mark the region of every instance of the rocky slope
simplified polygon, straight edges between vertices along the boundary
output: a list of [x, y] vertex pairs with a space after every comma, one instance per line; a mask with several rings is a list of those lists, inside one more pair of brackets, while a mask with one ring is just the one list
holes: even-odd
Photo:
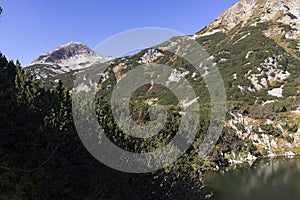
[[221, 15], [205, 29], [200, 32], [196, 37], [210, 35], [218, 32], [227, 33], [236, 27], [255, 27], [259, 24], [263, 23], [268, 25], [264, 31], [263, 29], [263, 34], [268, 37], [273, 38], [276, 42], [276, 43], [285, 48], [285, 50], [293, 55], [298, 54], [297, 57], [299, 57], [299, 45], [298, 45], [300, 41], [299, 37], [300, 31], [300, 2], [297, 0], [241, 0]]
[[258, 23], [262, 23], [270, 21], [275, 22], [279, 22], [287, 25], [291, 25], [295, 34], [299, 34], [300, 22], [299, 23], [300, 11], [299, 9], [300, 3], [298, 0], [242, 0], [236, 4], [229, 9], [221, 15], [213, 22], [210, 24], [206, 30], [212, 30], [220, 27], [220, 31], [229, 31], [237, 25], [242, 23], [242, 26], [254, 26]]
[[[299, 152], [299, 139], [300, 133], [299, 129], [300, 119], [298, 101], [299, 103], [299, 81], [297, 77], [299, 76], [300, 42], [300, 2], [296, 0], [241, 0], [204, 29], [192, 37], [206, 47], [210, 53], [214, 54], [215, 60], [224, 77], [224, 81], [227, 87], [228, 100], [233, 100], [240, 101], [237, 106], [232, 106], [228, 113], [229, 119], [225, 122], [225, 126], [234, 129], [237, 135], [245, 141], [250, 140], [258, 149], [262, 155], [269, 156], [283, 155], [292, 156]], [[256, 159], [253, 155], [245, 153], [239, 156], [233, 153], [224, 156], [233, 162], [241, 162]], [[253, 99], [253, 105], [248, 99]], [[242, 97], [249, 97], [247, 100]], [[236, 88], [240, 89], [239, 93]], [[211, 47], [215, 45], [218, 47]]]

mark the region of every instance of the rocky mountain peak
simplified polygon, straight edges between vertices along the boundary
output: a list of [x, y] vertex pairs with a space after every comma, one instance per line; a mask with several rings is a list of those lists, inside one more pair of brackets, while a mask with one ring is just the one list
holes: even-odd
[[241, 24], [242, 26], [249, 25], [255, 25], [256, 23], [271, 22], [278, 22], [289, 25], [294, 29], [300, 30], [300, 0], [241, 0], [226, 11], [222, 14], [213, 22], [207, 27], [208, 30], [219, 29], [224, 32], [228, 31], [235, 27], [236, 25]]
[[84, 56], [88, 56], [98, 57], [100, 61], [104, 58], [102, 57], [92, 50], [87, 46], [81, 43], [77, 42], [71, 42], [69, 43], [61, 46], [46, 54], [40, 56], [35, 60], [34, 60], [32, 64], [51, 63], [55, 64], [60, 63], [64, 60], [73, 59]]
[[36, 74], [38, 79], [43, 78], [53, 77], [59, 74], [63, 74], [71, 71], [83, 69], [89, 67], [94, 64], [99, 63], [103, 63], [113, 59], [113, 57], [104, 58], [91, 49], [87, 45], [77, 42], [70, 42], [70, 43], [60, 46], [53, 50], [45, 54], [40, 56], [30, 64], [27, 68], [31, 72]]

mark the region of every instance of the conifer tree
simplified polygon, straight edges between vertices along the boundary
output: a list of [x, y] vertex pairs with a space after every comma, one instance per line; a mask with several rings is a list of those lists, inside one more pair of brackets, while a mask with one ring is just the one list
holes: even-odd
[[71, 106], [71, 98], [69, 93], [60, 80], [59, 80], [58, 84], [54, 91], [53, 90], [52, 104], [52, 108], [50, 113], [49, 116], [47, 116], [45, 120], [47, 125], [57, 130], [62, 131], [67, 131], [72, 123]]

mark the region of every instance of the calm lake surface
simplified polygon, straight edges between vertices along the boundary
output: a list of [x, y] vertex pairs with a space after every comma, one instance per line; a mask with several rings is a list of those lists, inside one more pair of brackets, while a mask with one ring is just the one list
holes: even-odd
[[228, 172], [220, 172], [211, 174], [206, 177], [208, 187], [214, 191], [213, 200], [300, 200], [300, 159], [299, 157], [291, 159], [284, 158], [269, 160], [259, 160], [250, 167], [238, 167]]

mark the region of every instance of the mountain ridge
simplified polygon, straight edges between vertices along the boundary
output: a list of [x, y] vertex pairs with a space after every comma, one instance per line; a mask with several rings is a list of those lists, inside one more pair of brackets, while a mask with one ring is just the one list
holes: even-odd
[[[294, 22], [296, 27], [299, 29], [300, 25], [299, 20], [300, 14], [299, 5], [300, 7], [300, 2], [296, 0], [241, 0], [223, 13], [216, 19], [210, 24], [208, 26], [209, 30], [220, 26], [224, 28], [225, 30], [229, 30], [233, 28], [238, 24], [242, 22], [244, 25], [249, 23], [249, 19], [254, 18], [259, 19], [259, 22], [265, 22], [273, 20], [282, 20], [282, 22]], [[279, 12], [283, 12], [284, 16], [281, 16]]]

